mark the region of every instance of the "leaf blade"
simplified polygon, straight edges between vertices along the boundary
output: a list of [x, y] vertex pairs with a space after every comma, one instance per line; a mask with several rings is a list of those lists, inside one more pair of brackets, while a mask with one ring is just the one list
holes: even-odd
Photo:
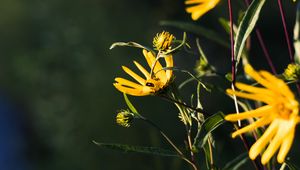
[[134, 146], [130, 145], [120, 144], [104, 143], [101, 143], [94, 141], [92, 142], [101, 148], [106, 149], [120, 151], [124, 153], [138, 153], [154, 155], [160, 156], [171, 157], [179, 157], [175, 152], [161, 148], [155, 147]]
[[250, 34], [253, 30], [256, 24], [259, 17], [260, 12], [266, 0], [253, 0], [242, 19], [240, 25], [239, 23], [238, 29], [236, 35], [234, 47], [234, 55], [236, 62], [236, 66], [238, 65], [245, 45], [245, 43]]
[[159, 24], [163, 26], [169, 26], [173, 27], [189, 32], [202, 36], [223, 46], [228, 48], [230, 47], [228, 42], [224, 41], [223, 39], [219, 38], [220, 36], [215, 32], [204, 27], [197, 25], [185, 22], [177, 21], [161, 21]]

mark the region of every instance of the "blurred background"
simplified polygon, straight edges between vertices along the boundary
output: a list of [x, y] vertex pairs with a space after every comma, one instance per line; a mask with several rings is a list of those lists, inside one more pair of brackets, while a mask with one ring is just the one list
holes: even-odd
[[[224, 1], [200, 20], [193, 23], [190, 17], [184, 10], [184, 1], [162, 0], [112, 0], [108, 1], [100, 0], [29, 0], [25, 1], [17, 0], [0, 0], [0, 169], [7, 170], [112, 170], [118, 169], [127, 170], [158, 170], [171, 169], [175, 170], [188, 169], [187, 165], [182, 161], [174, 158], [156, 157], [148, 155], [132, 154], [126, 154], [98, 148], [92, 141], [112, 143], [119, 143], [142, 146], [155, 146], [171, 149], [169, 145], [160, 137], [159, 133], [142, 122], [135, 122], [131, 128], [122, 128], [115, 123], [115, 115], [118, 110], [126, 108], [122, 95], [112, 85], [116, 76], [125, 76], [121, 69], [121, 64], [133, 68], [132, 59], [145, 64], [141, 50], [126, 47], [109, 50], [110, 45], [117, 41], [133, 41], [152, 47], [152, 40], [156, 33], [166, 30], [174, 34], [180, 40], [183, 31], [175, 28], [159, 26], [159, 21], [164, 20], [184, 21], [200, 25], [217, 31], [229, 43], [229, 37], [220, 25], [216, 17], [221, 16], [228, 18], [226, 1]], [[173, 139], [177, 145], [183, 146], [184, 128], [177, 116], [177, 111], [172, 104], [155, 97], [130, 97], [132, 101], [141, 113], [155, 122]], [[288, 63], [288, 52], [284, 42], [284, 36], [278, 9], [276, 3], [269, 1], [265, 6], [258, 25], [262, 32], [278, 73], [281, 73]], [[225, 163], [244, 151], [242, 144], [239, 140], [230, 140], [231, 125], [226, 124], [223, 129], [215, 131], [216, 151], [220, 156], [216, 157], [216, 164], [222, 167]], [[228, 50], [206, 39], [200, 37], [201, 43], [211, 63], [223, 73], [230, 72], [230, 54]], [[203, 103], [206, 109], [212, 113], [222, 110], [226, 113], [234, 111], [232, 101], [218, 92], [207, 93], [203, 92]], [[255, 37], [253, 35], [250, 62], [258, 69], [262, 68], [270, 70]], [[195, 50], [195, 54], [179, 53], [175, 56], [175, 63], [178, 67], [192, 71], [198, 56]], [[291, 34], [294, 25], [296, 4], [289, 1], [283, 1], [287, 13], [288, 27]], [[183, 88], [183, 94], [189, 94], [194, 93], [195, 83]], [[235, 18], [238, 18], [238, 9], [245, 7], [241, 1], [234, 5]], [[188, 34], [188, 41], [194, 48], [196, 35]], [[207, 81], [216, 82], [225, 87], [229, 87], [229, 83], [221, 79]], [[178, 83], [188, 77], [176, 73]], [[294, 145], [290, 155], [296, 154], [298, 149]], [[292, 157], [292, 162], [297, 162], [299, 158]], [[295, 144], [299, 140], [300, 136], [296, 135]], [[240, 145], [240, 149], [235, 146]]]

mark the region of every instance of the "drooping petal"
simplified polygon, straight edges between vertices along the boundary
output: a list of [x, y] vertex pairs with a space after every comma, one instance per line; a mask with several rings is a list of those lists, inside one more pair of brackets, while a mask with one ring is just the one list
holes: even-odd
[[288, 134], [283, 141], [278, 154], [277, 156], [277, 160], [279, 163], [283, 163], [287, 154], [288, 154], [288, 152], [290, 149], [291, 148], [294, 137], [294, 131], [296, 130], [292, 129]]
[[260, 153], [265, 147], [273, 137], [276, 133], [278, 128], [278, 122], [274, 121], [269, 125], [269, 126], [262, 136], [252, 145], [250, 149], [249, 154], [250, 159], [254, 160]]
[[125, 66], [122, 66], [122, 69], [133, 78], [140, 83], [140, 84], [145, 85], [146, 80], [141, 77], [135, 73], [130, 69]]
[[265, 151], [264, 152], [261, 159], [261, 162], [264, 166], [267, 163], [279, 148], [285, 136], [285, 134], [281, 133], [276, 133], [276, 134]]

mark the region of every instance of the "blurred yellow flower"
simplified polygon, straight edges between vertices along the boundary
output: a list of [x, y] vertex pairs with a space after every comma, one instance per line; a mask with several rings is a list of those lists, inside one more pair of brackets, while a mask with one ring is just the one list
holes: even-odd
[[187, 5], [191, 5], [187, 7], [186, 10], [189, 14], [190, 12], [192, 16], [191, 16], [193, 20], [197, 20], [198, 19], [203, 15], [216, 6], [220, 1], [221, 0], [186, 0], [185, 3]]
[[263, 151], [261, 160], [262, 164], [267, 164], [278, 149], [277, 162], [283, 163], [288, 152], [291, 148], [295, 132], [295, 128], [299, 121], [298, 110], [299, 105], [290, 89], [283, 80], [277, 78], [266, 71], [255, 71], [250, 65], [246, 65], [244, 69], [247, 74], [264, 87], [255, 87], [240, 83], [236, 83], [237, 88], [243, 91], [243, 92], [234, 91], [230, 89], [227, 89], [227, 93], [240, 97], [265, 103], [266, 105], [260, 107], [254, 110], [248, 111], [238, 114], [229, 114], [224, 118], [228, 121], [235, 121], [253, 118], [257, 121], [236, 131], [232, 135], [233, 138], [240, 134], [254, 130], [265, 125], [269, 125], [263, 134], [251, 147], [249, 153], [249, 157], [253, 160]]
[[[146, 59], [149, 66], [151, 70], [149, 72], [141, 65], [138, 62], [134, 61], [134, 63], [137, 67], [142, 73], [145, 77], [145, 79], [141, 77], [134, 72], [128, 68], [124, 66], [122, 66], [123, 70], [139, 83], [136, 83], [123, 78], [118, 77], [114, 79], [116, 81], [113, 85], [120, 91], [127, 94], [135, 96], [144, 96], [157, 93], [158, 92], [163, 89], [167, 86], [172, 76], [172, 70], [163, 70], [163, 67], [160, 62], [156, 60], [156, 58], [152, 52], [145, 50], [143, 50], [143, 54]], [[166, 65], [165, 67], [173, 67], [173, 59], [172, 55], [167, 55], [163, 57], [165, 61]]]
[[285, 70], [283, 74], [284, 78], [287, 80], [298, 80], [300, 76], [300, 66], [299, 64], [291, 63], [293, 64], [289, 64], [287, 68]]

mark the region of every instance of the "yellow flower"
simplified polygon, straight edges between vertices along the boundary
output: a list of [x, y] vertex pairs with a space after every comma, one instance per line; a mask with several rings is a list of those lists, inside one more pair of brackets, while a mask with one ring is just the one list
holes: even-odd
[[198, 19], [207, 12], [213, 8], [218, 4], [220, 0], [186, 0], [185, 3], [186, 5], [190, 5], [192, 6], [188, 6], [186, 9], [187, 12], [192, 14], [192, 16], [191, 16], [193, 20], [197, 20]]
[[240, 83], [236, 83], [237, 88], [244, 92], [232, 91], [231, 89], [227, 89], [227, 93], [240, 97], [265, 103], [266, 105], [260, 107], [254, 110], [248, 111], [238, 114], [230, 114], [225, 117], [226, 120], [231, 121], [235, 121], [253, 118], [257, 121], [236, 131], [232, 135], [233, 138], [240, 134], [254, 130], [265, 125], [269, 125], [262, 136], [251, 146], [249, 153], [249, 157], [253, 160], [263, 151], [261, 160], [262, 164], [266, 164], [278, 149], [277, 162], [283, 163], [288, 152], [291, 148], [295, 132], [295, 128], [299, 121], [298, 110], [299, 105], [289, 87], [285, 84], [283, 80], [277, 78], [266, 71], [256, 71], [249, 65], [245, 65], [245, 72], [264, 87], [255, 87]]
[[126, 110], [123, 110], [118, 113], [117, 114], [116, 119], [116, 123], [121, 126], [126, 127], [130, 127], [131, 123], [134, 118], [134, 114]]
[[296, 64], [292, 63], [294, 64], [289, 64], [287, 68], [285, 70], [283, 74], [284, 78], [287, 80], [298, 80], [300, 76], [300, 65], [298, 64]]
[[[122, 66], [123, 70], [139, 83], [136, 83], [123, 78], [118, 77], [114, 79], [116, 81], [113, 85], [120, 91], [127, 94], [135, 96], [144, 96], [152, 94], [154, 94], [165, 88], [168, 84], [172, 76], [172, 70], [168, 69], [169, 70], [163, 70], [163, 67], [159, 61], [156, 61], [156, 59], [153, 53], [149, 51], [145, 50], [143, 50], [143, 54], [146, 59], [149, 66], [151, 70], [149, 72], [141, 65], [138, 62], [134, 61], [134, 63], [137, 67], [142, 73], [145, 77], [145, 79], [141, 77], [134, 72], [128, 68], [124, 66]], [[168, 55], [163, 57], [166, 63], [166, 67], [173, 67], [173, 59], [172, 55]]]
[[153, 45], [156, 50], [162, 51], [166, 51], [171, 49], [173, 39], [175, 39], [175, 37], [171, 34], [168, 32], [163, 31], [162, 33], [158, 33], [154, 38], [153, 41]]

